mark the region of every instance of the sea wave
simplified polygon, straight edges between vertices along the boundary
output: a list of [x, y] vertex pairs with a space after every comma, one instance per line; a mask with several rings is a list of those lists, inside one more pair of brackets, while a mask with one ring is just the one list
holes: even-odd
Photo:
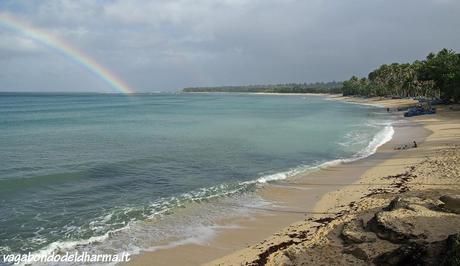
[[[367, 157], [372, 155], [372, 154], [376, 153], [377, 149], [392, 139], [394, 134], [394, 130], [392, 122], [379, 123], [380, 122], [375, 125], [384, 125], [384, 128], [377, 133], [371, 140], [366, 147], [356, 153], [352, 156], [348, 158], [341, 158], [319, 163], [315, 165], [302, 165], [294, 168], [287, 171], [271, 174], [265, 175], [253, 181], [245, 182], [246, 183], [266, 183], [271, 181], [282, 180], [289, 178], [298, 174], [338, 165], [342, 163], [347, 163], [359, 160]], [[347, 145], [347, 143], [337, 143], [340, 145]]]
[[[209, 202], [213, 199], [227, 199], [237, 195], [241, 195], [256, 188], [256, 183], [247, 182], [247, 183], [242, 182], [235, 184], [222, 184], [206, 188], [202, 188], [175, 196], [167, 198], [162, 198], [152, 203], [148, 206], [130, 207], [126, 207], [103, 214], [98, 218], [90, 222], [88, 226], [83, 226], [75, 229], [78, 230], [85, 230], [84, 234], [99, 232], [104, 232], [88, 238], [63, 241], [55, 241], [30, 254], [42, 256], [51, 254], [54, 252], [68, 252], [84, 249], [92, 245], [98, 245], [102, 244], [110, 239], [119, 237], [124, 234], [127, 239], [131, 236], [131, 231], [140, 231], [140, 234], [145, 234], [145, 229], [139, 229], [140, 223], [162, 218], [167, 216], [176, 210], [184, 209], [188, 205]], [[197, 224], [190, 228], [183, 229], [181, 233], [182, 238], [164, 246], [146, 247], [140, 247], [136, 245], [131, 245], [125, 249], [132, 254], [136, 254], [142, 251], [148, 251], [158, 249], [162, 249], [168, 246], [179, 245], [189, 243], [196, 243], [205, 241], [211, 237], [213, 232], [220, 228], [213, 224]], [[37, 231], [35, 238], [40, 239], [44, 238]], [[229, 206], [241, 206], [244, 204], [226, 204]], [[163, 232], [159, 232], [155, 237], [162, 237]], [[195, 233], [201, 231], [203, 234], [196, 235]], [[123, 225], [115, 228], [112, 228], [116, 225]], [[126, 218], [121, 221], [119, 217]], [[174, 229], [168, 228], [169, 232]], [[221, 216], [220, 212], [216, 217]], [[98, 227], [98, 231], [93, 229]]]
[[375, 153], [379, 147], [380, 147], [391, 140], [392, 139], [395, 132], [392, 123], [388, 123], [380, 132], [378, 132], [370, 142], [368, 146], [358, 153], [355, 156], [354, 160], [361, 159], [369, 156]]
[[[299, 174], [333, 166], [343, 163], [347, 163], [362, 159], [375, 153], [377, 149], [392, 139], [394, 133], [394, 129], [391, 122], [386, 122], [381, 130], [371, 139], [367, 146], [348, 158], [341, 158], [312, 165], [303, 165], [281, 172], [268, 174], [260, 176], [252, 180], [241, 182], [234, 184], [222, 184], [215, 186], [199, 189], [173, 197], [158, 200], [147, 207], [127, 207], [117, 211], [129, 216], [134, 212], [136, 218], [132, 217], [126, 221], [122, 227], [107, 230], [102, 234], [85, 239], [66, 241], [56, 241], [33, 253], [43, 255], [58, 251], [71, 251], [86, 246], [103, 243], [123, 232], [128, 235], [126, 232], [139, 222], [163, 217], [178, 208], [183, 208], [189, 203], [196, 203], [207, 202], [212, 199], [227, 198], [236, 195], [240, 195], [246, 192], [255, 190], [258, 184], [264, 184], [275, 181], [286, 179]], [[184, 237], [163, 245], [146, 247], [140, 247], [134, 244], [129, 246], [129, 251], [134, 254], [144, 251], [152, 251], [160, 249], [168, 248], [189, 243], [201, 243], [210, 239], [213, 235], [217, 225], [211, 223], [206, 225], [199, 224], [195, 226], [193, 232], [201, 232], [199, 235], [183, 232]], [[97, 221], [91, 223], [101, 226], [121, 221], [115, 221], [116, 213], [103, 214]], [[143, 215], [136, 215], [140, 212]]]

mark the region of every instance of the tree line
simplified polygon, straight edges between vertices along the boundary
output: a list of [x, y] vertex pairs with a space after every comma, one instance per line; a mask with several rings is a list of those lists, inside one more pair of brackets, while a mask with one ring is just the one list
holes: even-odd
[[343, 82], [342, 92], [344, 96], [352, 95], [365, 96], [387, 96], [410, 97], [419, 97], [439, 99], [458, 102], [460, 99], [460, 54], [448, 49], [443, 49], [437, 53], [431, 53], [422, 61], [418, 60], [412, 63], [398, 64], [400, 63], [386, 64], [382, 65], [377, 69], [369, 73], [367, 78], [360, 78], [353, 76], [348, 80]]
[[262, 93], [326, 93], [335, 94], [342, 93], [342, 82], [333, 81], [333, 82], [300, 83], [277, 84], [273, 85], [258, 85], [236, 86], [229, 86], [207, 87], [192, 87], [183, 89], [184, 92], [229, 92]]

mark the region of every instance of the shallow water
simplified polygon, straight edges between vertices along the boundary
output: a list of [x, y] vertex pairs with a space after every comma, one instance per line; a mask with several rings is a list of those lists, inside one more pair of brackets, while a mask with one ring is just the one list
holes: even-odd
[[[263, 204], [253, 193], [259, 183], [280, 179], [325, 163], [360, 158], [375, 152], [376, 147], [391, 137], [392, 131], [387, 115], [378, 108], [331, 101], [319, 96], [291, 96], [228, 94], [161, 94], [128, 96], [120, 95], [74, 94], [0, 94], [0, 253], [18, 253], [48, 251], [58, 248], [73, 248], [79, 243], [102, 242], [114, 252], [146, 248], [149, 244], [140, 242], [136, 235], [156, 241], [174, 236], [178, 239], [194, 239], [193, 234], [205, 235], [214, 218], [237, 212], [245, 212], [240, 208], [212, 208], [202, 206], [224, 201], [228, 203]], [[158, 221], [170, 219], [167, 224]]]

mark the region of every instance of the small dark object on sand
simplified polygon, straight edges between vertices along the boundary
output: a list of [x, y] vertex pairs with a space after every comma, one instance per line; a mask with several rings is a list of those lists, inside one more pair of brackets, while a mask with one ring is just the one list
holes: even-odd
[[417, 148], [418, 146], [415, 140], [413, 141], [413, 145], [414, 143], [413, 148]]

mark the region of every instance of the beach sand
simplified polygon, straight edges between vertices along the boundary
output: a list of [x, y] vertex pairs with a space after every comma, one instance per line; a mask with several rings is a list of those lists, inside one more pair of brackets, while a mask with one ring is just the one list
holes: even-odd
[[392, 99], [380, 97], [366, 98], [362, 98], [349, 96], [335, 95], [328, 97], [332, 100], [344, 101], [352, 103], [362, 104], [369, 105], [374, 105], [392, 109], [403, 108], [405, 108], [413, 106], [419, 103], [418, 102], [417, 100], [404, 98], [405, 99]]
[[[354, 162], [344, 163], [299, 175], [287, 180], [265, 185], [258, 193], [272, 205], [260, 209], [254, 208], [250, 215], [220, 221], [215, 237], [204, 243], [187, 243], [140, 254], [132, 258], [130, 265], [257, 265], [270, 264], [274, 265], [321, 264], [335, 264], [340, 265], [347, 260], [353, 263], [363, 262], [350, 255], [342, 252], [343, 244], [336, 232], [338, 228], [364, 211], [387, 205], [395, 195], [414, 191], [454, 189], [459, 194], [458, 187], [448, 185], [440, 186], [439, 183], [450, 184], [455, 181], [458, 183], [458, 165], [454, 164], [447, 168], [433, 170], [437, 165], [436, 160], [445, 160], [446, 150], [454, 152], [448, 156], [456, 156], [457, 146], [460, 142], [460, 112], [441, 110], [440, 114], [409, 119], [395, 125], [395, 134], [392, 140], [379, 148], [376, 154]], [[334, 100], [350, 101], [383, 106], [390, 108], [406, 107], [415, 104], [412, 100], [399, 99], [395, 100], [357, 99], [334, 96]], [[415, 140], [418, 144], [418, 149], [394, 150], [395, 146], [410, 145]], [[420, 175], [416, 178], [405, 178], [409, 172], [424, 171], [432, 175]], [[384, 248], [390, 248], [391, 244], [383, 243]], [[440, 181], [439, 175], [447, 176]]]

